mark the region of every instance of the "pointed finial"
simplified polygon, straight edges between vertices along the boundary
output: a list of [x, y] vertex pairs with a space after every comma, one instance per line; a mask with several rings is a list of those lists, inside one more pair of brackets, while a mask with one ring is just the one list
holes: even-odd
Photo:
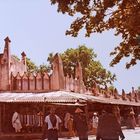
[[9, 42], [10, 44], [11, 41], [8, 36], [4, 39], [5, 42]]
[[26, 55], [24, 51], [20, 54], [24, 57], [26, 56]]

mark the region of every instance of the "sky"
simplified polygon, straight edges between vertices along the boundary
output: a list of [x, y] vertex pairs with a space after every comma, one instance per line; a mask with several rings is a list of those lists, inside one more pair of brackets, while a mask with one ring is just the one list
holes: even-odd
[[11, 53], [18, 56], [20, 59], [22, 51], [26, 52], [27, 57], [31, 59], [35, 64], [39, 65], [44, 63], [46, 64], [49, 53], [53, 52], [54, 53], [60, 53], [64, 52], [67, 48], [76, 48], [80, 45], [85, 45], [90, 48], [92, 48], [97, 55], [97, 60], [99, 60], [103, 66], [105, 68], [113, 73], [115, 73], [117, 77], [117, 81], [114, 82], [114, 85], [120, 93], [123, 88], [127, 92], [131, 91], [132, 85], [135, 89], [140, 86], [140, 62], [136, 65], [130, 69], [125, 69], [126, 58], [124, 59], [118, 64], [113, 67], [109, 67], [109, 63], [111, 62], [112, 57], [109, 55], [113, 48], [118, 45], [121, 40], [121, 36], [114, 36], [114, 30], [106, 31], [101, 34], [93, 34], [88, 38], [84, 38], [84, 30], [81, 31], [78, 37], [75, 38], [70, 36], [65, 36], [65, 32], [69, 27], [72, 22], [76, 17], [71, 17], [57, 12], [57, 6], [51, 4], [49, 0], [7, 0], [0, 0], [0, 53], [4, 52], [3, 51], [4, 43], [4, 39], [9, 36], [11, 43]]

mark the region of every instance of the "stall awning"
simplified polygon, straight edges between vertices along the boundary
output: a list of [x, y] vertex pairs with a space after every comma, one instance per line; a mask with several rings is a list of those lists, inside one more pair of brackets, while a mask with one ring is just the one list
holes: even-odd
[[87, 102], [83, 99], [81, 98], [79, 98], [71, 93], [72, 92], [58, 91], [53, 91], [55, 92], [41, 93], [0, 93], [0, 102], [13, 103], [17, 103], [19, 102], [24, 103], [28, 102], [26, 103], [35, 102], [40, 102], [57, 103], [76, 103], [78, 102], [83, 103]]
[[73, 105], [77, 103], [86, 104], [87, 102], [96, 103], [110, 104], [123, 105], [136, 106], [140, 106], [140, 102], [130, 101], [125, 101], [121, 99], [107, 98], [100, 96], [94, 96], [89, 94], [77, 93], [66, 91], [52, 91], [54, 92], [38, 93], [4, 93], [0, 93], [0, 103], [30, 103], [34, 102], [39, 103], [43, 102], [50, 103], [66, 104], [70, 104], [72, 103]]

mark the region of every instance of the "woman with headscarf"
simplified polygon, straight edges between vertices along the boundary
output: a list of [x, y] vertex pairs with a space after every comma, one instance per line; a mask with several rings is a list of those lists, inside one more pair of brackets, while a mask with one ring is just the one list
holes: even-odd
[[74, 135], [73, 122], [73, 118], [71, 114], [70, 113], [66, 113], [64, 121], [65, 121], [65, 125], [64, 123], [66, 129], [68, 130], [69, 136], [70, 137], [74, 136], [75, 134]]
[[68, 124], [67, 126], [68, 121], [70, 118], [70, 113], [68, 111], [65, 115], [64, 122], [64, 126], [67, 130], [68, 128]]
[[133, 110], [131, 110], [128, 117], [128, 123], [127, 127], [130, 129], [135, 129], [136, 125], [136, 123], [135, 114]]

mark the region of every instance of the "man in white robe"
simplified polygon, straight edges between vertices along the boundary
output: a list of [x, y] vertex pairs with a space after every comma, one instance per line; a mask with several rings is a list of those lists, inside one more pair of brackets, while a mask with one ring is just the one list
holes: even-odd
[[14, 113], [12, 117], [12, 125], [14, 128], [16, 133], [19, 132], [21, 132], [22, 127], [20, 119], [18, 112], [14, 112]]

